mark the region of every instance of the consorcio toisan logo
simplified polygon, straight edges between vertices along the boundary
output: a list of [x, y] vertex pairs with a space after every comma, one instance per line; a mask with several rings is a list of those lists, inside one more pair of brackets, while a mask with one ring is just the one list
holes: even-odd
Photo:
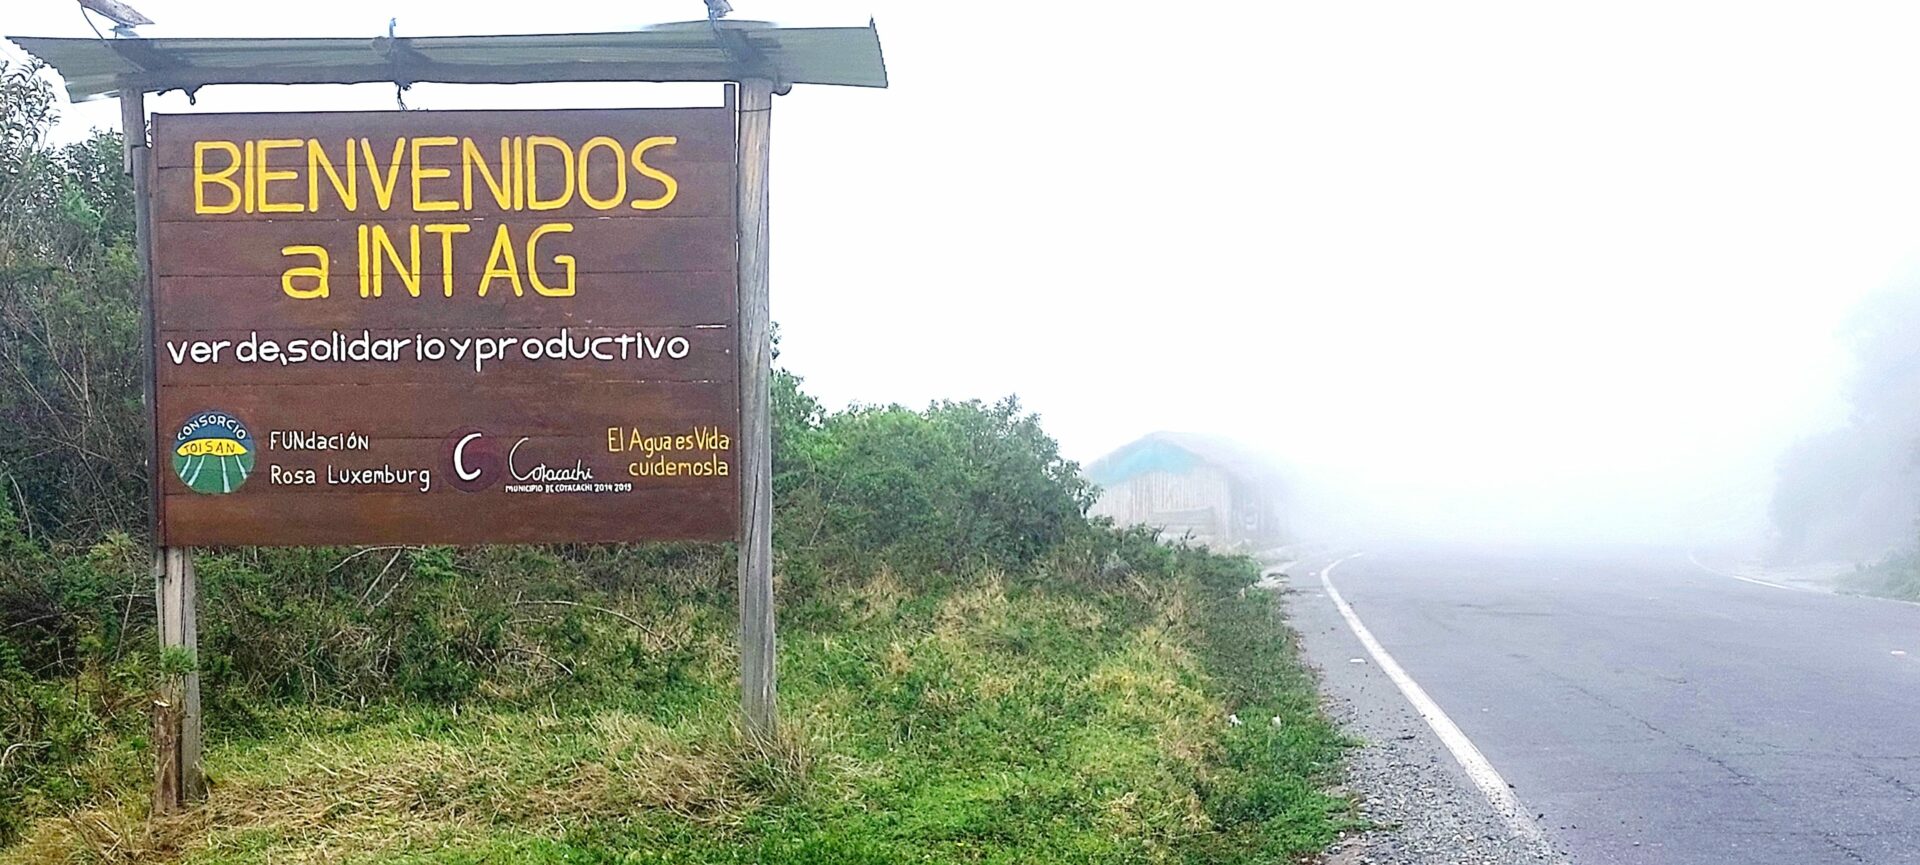
[[184, 484], [196, 492], [211, 494], [230, 493], [240, 488], [255, 465], [254, 441], [245, 425], [232, 413], [216, 410], [208, 410], [193, 415], [180, 426], [175, 439], [171, 462], [174, 471]]

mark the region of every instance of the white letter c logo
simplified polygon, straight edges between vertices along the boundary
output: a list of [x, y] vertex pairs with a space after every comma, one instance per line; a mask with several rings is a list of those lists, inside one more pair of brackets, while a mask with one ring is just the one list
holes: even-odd
[[453, 463], [456, 474], [461, 480], [470, 482], [479, 478], [482, 473], [478, 468], [470, 472], [465, 468], [463, 460], [463, 451], [467, 444], [483, 435], [481, 432], [473, 432], [460, 439], [453, 452]]

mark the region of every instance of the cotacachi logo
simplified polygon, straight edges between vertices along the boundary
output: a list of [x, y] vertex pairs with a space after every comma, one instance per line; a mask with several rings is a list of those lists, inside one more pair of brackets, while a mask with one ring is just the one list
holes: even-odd
[[255, 465], [253, 441], [247, 427], [235, 416], [225, 411], [209, 410], [195, 414], [182, 424], [177, 434], [171, 462], [174, 471], [184, 484], [196, 492], [211, 494], [230, 493], [240, 488]]

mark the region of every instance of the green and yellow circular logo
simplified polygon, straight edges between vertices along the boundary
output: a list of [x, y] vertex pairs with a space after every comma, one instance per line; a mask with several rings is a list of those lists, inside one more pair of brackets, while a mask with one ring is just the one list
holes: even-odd
[[196, 492], [210, 494], [230, 493], [240, 488], [255, 465], [254, 443], [246, 426], [233, 414], [215, 409], [196, 413], [182, 424], [176, 436], [171, 463], [175, 473], [185, 485]]

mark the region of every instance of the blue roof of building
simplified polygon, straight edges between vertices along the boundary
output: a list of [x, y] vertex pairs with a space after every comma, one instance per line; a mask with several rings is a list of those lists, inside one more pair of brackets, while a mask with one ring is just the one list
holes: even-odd
[[1257, 483], [1277, 483], [1281, 481], [1281, 471], [1267, 459], [1230, 440], [1208, 435], [1172, 432], [1156, 432], [1121, 447], [1088, 465], [1085, 473], [1094, 483], [1108, 487], [1115, 486], [1142, 475], [1159, 472], [1177, 475], [1187, 473], [1202, 465], [1212, 465], [1242, 479]]

